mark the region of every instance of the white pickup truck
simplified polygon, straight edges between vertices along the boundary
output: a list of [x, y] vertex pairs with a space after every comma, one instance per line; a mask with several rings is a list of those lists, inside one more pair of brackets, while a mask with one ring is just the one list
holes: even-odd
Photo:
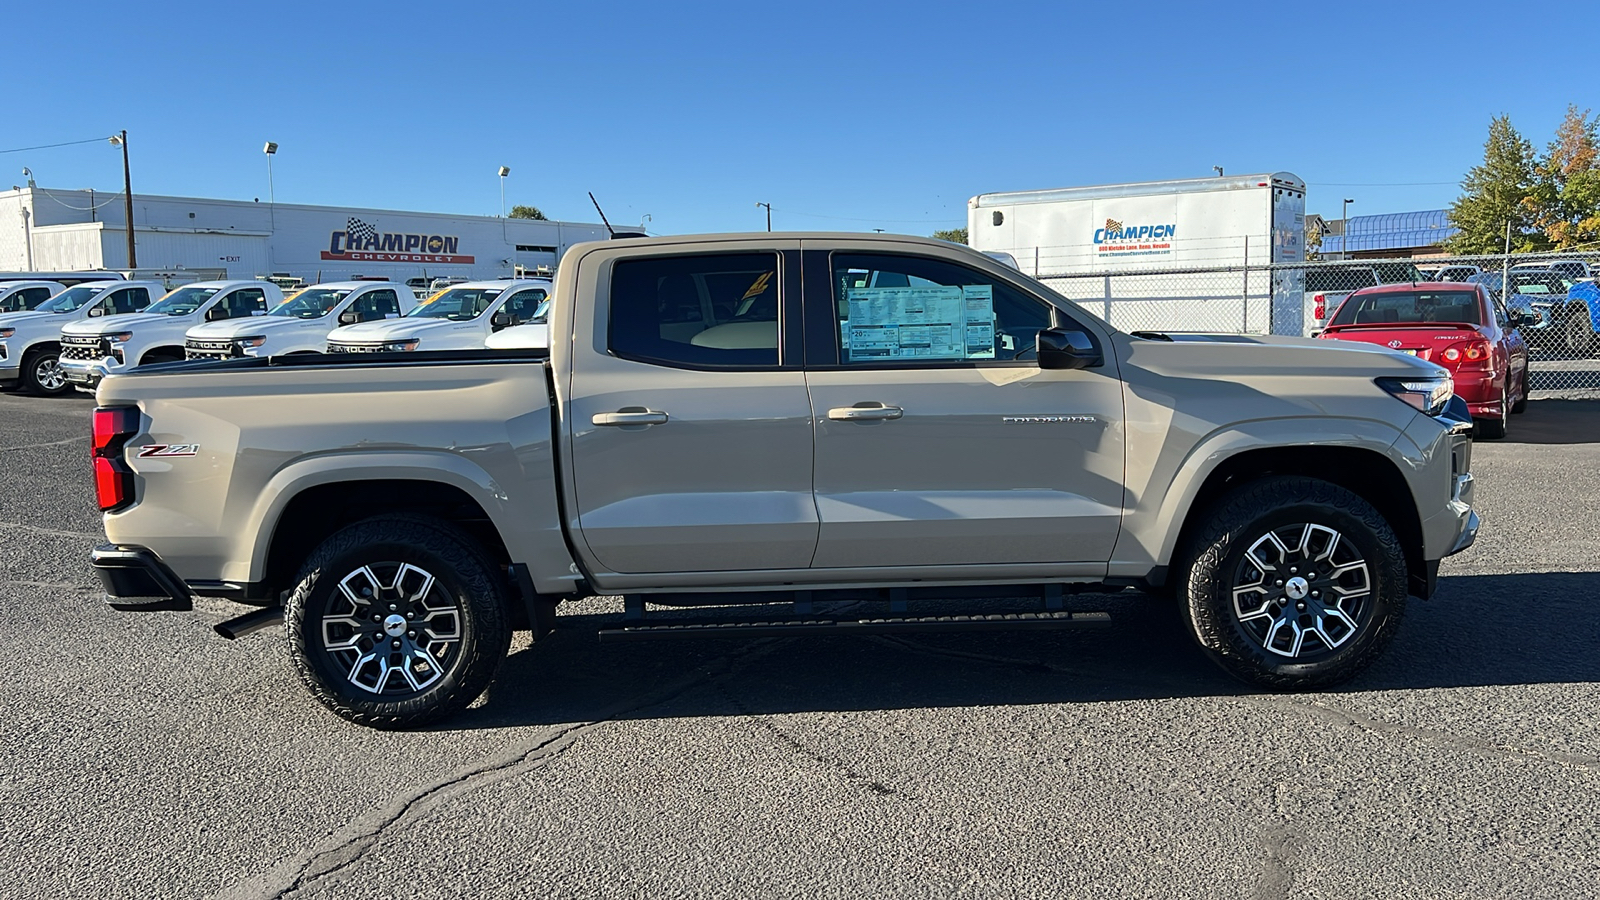
[[16, 281], [14, 282], [0, 282], [0, 314], [31, 311], [56, 294], [65, 289], [65, 285], [58, 282], [48, 281]]
[[185, 333], [197, 323], [264, 315], [283, 300], [280, 289], [270, 282], [257, 280], [197, 282], [174, 290], [142, 312], [107, 320], [95, 318], [70, 324], [61, 330], [60, 366], [67, 382], [91, 393], [104, 377], [140, 365], [185, 360]]
[[399, 318], [416, 306], [414, 294], [402, 285], [388, 282], [351, 281], [319, 284], [305, 288], [271, 309], [266, 316], [203, 322], [190, 328], [184, 336], [187, 359], [221, 359], [323, 352], [330, 332], [342, 325]]
[[102, 280], [85, 282], [59, 292], [30, 311], [0, 314], [0, 388], [19, 384], [35, 394], [50, 395], [63, 393], [70, 387], [59, 364], [61, 333], [64, 325], [76, 322], [95, 322], [143, 310], [164, 293], [163, 284], [153, 281]]
[[483, 349], [487, 338], [496, 331], [530, 321], [546, 303], [553, 285], [545, 278], [469, 282], [453, 286], [419, 303], [417, 307], [397, 320], [364, 322], [341, 327], [328, 334], [326, 350], [331, 353]]

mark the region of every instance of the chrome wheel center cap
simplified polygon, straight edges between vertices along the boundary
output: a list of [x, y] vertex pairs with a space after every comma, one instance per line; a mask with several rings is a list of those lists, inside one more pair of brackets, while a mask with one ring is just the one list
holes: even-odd
[[393, 637], [397, 637], [404, 633], [407, 629], [407, 620], [403, 617], [397, 614], [391, 614], [384, 619], [383, 626], [385, 633]]
[[1289, 599], [1297, 601], [1305, 599], [1308, 595], [1309, 591], [1309, 583], [1302, 577], [1296, 576], [1288, 580], [1285, 585], [1285, 591], [1286, 595]]

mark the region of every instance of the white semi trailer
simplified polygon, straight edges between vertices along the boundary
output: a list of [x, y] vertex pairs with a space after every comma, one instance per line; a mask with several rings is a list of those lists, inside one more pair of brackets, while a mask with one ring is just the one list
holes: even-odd
[[1305, 261], [1305, 182], [1289, 172], [1190, 179], [1030, 191], [980, 194], [968, 200], [969, 243], [980, 251], [1011, 254], [1023, 272], [1034, 275], [1124, 330], [1182, 331], [1306, 335], [1312, 327], [1306, 316], [1303, 269], [1271, 266]]

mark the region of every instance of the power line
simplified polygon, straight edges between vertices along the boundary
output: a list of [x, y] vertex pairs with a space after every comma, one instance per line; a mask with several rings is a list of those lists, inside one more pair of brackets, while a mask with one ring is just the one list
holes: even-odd
[[67, 142], [4, 150], [0, 150], [0, 154], [5, 154], [62, 147], [100, 142], [107, 139], [103, 137], [96, 138], [78, 141]]
[[936, 224], [947, 224], [953, 220], [949, 217], [933, 219], [893, 219], [849, 217], [798, 212], [784, 208], [773, 207], [771, 211], [784, 213], [788, 215], [804, 217], [865, 222], [869, 221], [878, 222]]
[[1444, 182], [1416, 182], [1394, 183], [1345, 183], [1323, 182], [1308, 182], [1309, 186], [1371, 187], [1416, 186], [1430, 186], [1459, 185], [1461, 181], [1448, 181]]

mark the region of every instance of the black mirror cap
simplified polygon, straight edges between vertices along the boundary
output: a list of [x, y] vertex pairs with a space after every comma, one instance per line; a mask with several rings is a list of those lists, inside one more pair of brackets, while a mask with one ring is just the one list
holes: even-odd
[[1098, 367], [1104, 364], [1103, 355], [1090, 335], [1083, 331], [1067, 328], [1051, 328], [1039, 331], [1037, 339], [1037, 356], [1040, 369], [1071, 370]]
[[496, 329], [503, 329], [511, 324], [511, 318], [510, 314], [502, 310], [494, 313], [491, 319], [492, 327]]
[[204, 320], [208, 322], [222, 320], [228, 318], [228, 310], [224, 307], [220, 305], [210, 308], [204, 315]]

